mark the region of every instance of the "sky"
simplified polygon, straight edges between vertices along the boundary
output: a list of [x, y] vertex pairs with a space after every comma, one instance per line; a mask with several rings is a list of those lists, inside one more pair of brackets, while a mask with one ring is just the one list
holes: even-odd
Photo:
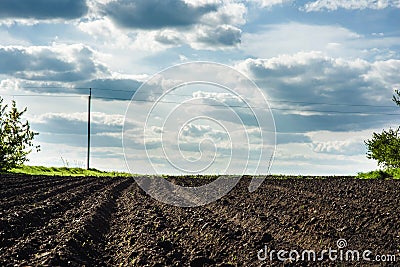
[[[19, 107], [29, 108], [25, 115], [34, 130], [41, 134], [35, 139], [42, 151], [29, 155], [31, 165], [86, 167], [88, 88], [92, 88], [91, 119], [91, 167], [106, 170], [130, 171], [136, 173], [226, 173], [271, 173], [314, 175], [342, 175], [377, 169], [376, 162], [366, 158], [365, 140], [383, 129], [399, 127], [400, 111], [391, 100], [395, 89], [400, 89], [400, 0], [250, 0], [135, 0], [38, 0], [34, 1], [4, 0], [0, 2], [0, 95], [7, 103], [15, 99]], [[176, 88], [177, 81], [189, 83]], [[248, 105], [250, 109], [243, 109], [240, 105]]]

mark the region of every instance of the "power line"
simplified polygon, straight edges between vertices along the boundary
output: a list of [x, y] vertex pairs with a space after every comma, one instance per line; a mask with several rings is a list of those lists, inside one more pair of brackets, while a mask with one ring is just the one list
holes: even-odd
[[[269, 107], [271, 108], [263, 107], [246, 106], [230, 105], [213, 104], [191, 103], [185, 102], [165, 101], [159, 101], [156, 103], [174, 104], [178, 104], [182, 105], [182, 104], [202, 106], [224, 107], [229, 108], [255, 109], [275, 110], [284, 111], [309, 112], [323, 113], [342, 114], [347, 114], [370, 115], [389, 115], [391, 116], [400, 115], [400, 113], [397, 114], [393, 113], [378, 113], [356, 112], [348, 111], [350, 112], [342, 111], [332, 111], [308, 109], [304, 110], [304, 109], [300, 110], [296, 109], [283, 108], [279, 108]], [[105, 97], [92, 97], [98, 99], [122, 100], [125, 100], [123, 99], [111, 98]], [[154, 101], [146, 100], [133, 100], [131, 101], [137, 102], [141, 102], [154, 103]]]
[[[306, 109], [281, 108], [273, 107], [266, 107], [246, 106], [234, 105], [208, 104], [198, 103], [178, 102], [172, 101], [159, 101], [156, 103], [177, 104], [185, 104], [205, 106], [220, 107], [236, 108], [249, 109], [259, 109], [284, 111], [301, 112], [313, 112], [317, 113], [340, 114], [369, 115], [381, 115], [396, 116], [400, 114], [396, 113], [378, 112], [371, 112], [349, 111], [328, 110]], [[351, 104], [329, 103], [324, 103], [296, 101], [276, 100], [271, 100], [268, 102], [279, 103], [291, 103], [295, 104], [316, 105], [340, 106], [353, 107], [374, 107], [395, 108], [392, 106], [385, 106], [362, 104]], [[80, 98], [86, 95], [71, 95], [67, 94], [63, 95], [49, 94], [1, 94], [14, 97], [43, 97], [66, 98]], [[128, 101], [131, 99], [114, 97], [98, 96], [93, 96], [92, 94], [92, 98], [97, 99], [111, 100], [124, 101]], [[147, 100], [143, 99], [132, 99], [132, 101], [137, 102], [144, 102], [153, 103], [154, 101]], [[124, 91], [129, 92], [126, 90], [114, 90], [102, 88], [96, 90], [119, 91]], [[188, 95], [174, 94], [177, 96], [191, 96], [193, 95]], [[86, 88], [77, 88], [82, 90]]]
[[23, 87], [19, 87], [22, 89], [60, 89], [77, 90], [85, 90], [89, 91], [90, 90], [89, 86], [88, 88], [84, 87], [65, 87], [59, 86], [61, 87], [55, 86], [25, 86]]
[[[361, 107], [366, 107], [393, 108], [393, 106], [383, 105], [360, 104], [337, 103], [315, 102], [298, 101], [278, 100], [268, 100], [268, 102], [281, 103], [301, 104], [308, 105], [319, 105], [338, 106]], [[107, 88], [101, 88], [91, 87], [92, 90], [106, 91], [117, 92], [123, 92], [135, 94], [135, 95], [140, 94], [147, 94], [147, 92], [137, 92], [134, 90], [115, 89]], [[75, 87], [71, 88], [67, 87], [20, 87], [26, 89], [60, 89], [81, 90], [85, 90], [89, 91], [91, 88], [79, 87]], [[193, 97], [193, 95], [185, 94], [177, 94], [171, 93], [167, 96], [172, 96]], [[106, 98], [104, 99], [117, 100], [129, 100], [131, 99], [119, 98]], [[154, 93], [154, 92], [150, 95], [162, 95], [165, 93]]]
[[26, 89], [58, 89], [77, 90], [84, 90], [89, 91], [90, 89], [94, 90], [107, 91], [115, 91], [124, 92], [128, 92], [132, 93], [136, 91], [132, 90], [117, 89], [107, 88], [103, 88], [91, 87], [93, 88], [85, 87], [60, 87], [54, 86], [48, 87], [32, 86], [28, 86], [26, 87], [21, 87], [19, 88]]
[[0, 94], [3, 96], [20, 97], [46, 97], [63, 98], [80, 98], [84, 96], [86, 95], [75, 95], [77, 94], [71, 95], [60, 95], [48, 94], [50, 95], [44, 94]]

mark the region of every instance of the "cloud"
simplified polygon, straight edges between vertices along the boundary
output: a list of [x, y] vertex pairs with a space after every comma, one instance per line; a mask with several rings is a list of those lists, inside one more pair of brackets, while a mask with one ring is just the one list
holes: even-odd
[[[278, 131], [293, 131], [304, 132], [312, 130], [320, 130], [324, 129], [333, 131], [363, 129], [374, 127], [395, 118], [384, 114], [397, 113], [396, 107], [391, 101], [394, 88], [400, 88], [400, 79], [396, 73], [399, 66], [400, 60], [392, 60], [369, 62], [361, 59], [351, 60], [330, 57], [320, 52], [309, 52], [290, 55], [284, 55], [267, 59], [248, 59], [240, 63], [238, 67], [253, 78], [272, 100], [274, 114]], [[309, 114], [303, 111], [316, 111]]]
[[366, 151], [365, 146], [362, 140], [355, 141], [353, 140], [349, 140], [345, 141], [340, 141], [318, 142], [312, 142], [311, 146], [314, 152], [319, 153], [335, 154], [342, 155], [355, 155], [364, 154]]
[[[78, 113], [45, 113], [32, 119], [31, 120], [32, 125], [35, 125], [35, 129], [39, 130], [41, 132], [54, 133], [71, 134], [75, 134], [86, 135], [87, 123], [87, 113]], [[91, 129], [93, 134], [107, 133], [114, 132], [121, 132], [123, 123], [124, 117], [123, 115], [115, 114], [107, 114], [100, 112], [91, 112]]]
[[227, 139], [227, 136], [228, 137], [226, 133], [218, 130], [213, 129], [211, 126], [207, 125], [199, 125], [191, 123], [188, 123], [182, 130], [182, 135], [186, 138], [201, 138], [199, 137], [206, 138], [210, 138], [221, 141], [222, 140]]
[[[82, 113], [77, 112], [73, 113], [45, 113], [30, 119], [30, 122], [34, 130], [40, 132], [38, 140], [50, 143], [61, 143], [73, 146], [85, 146], [87, 141], [87, 113]], [[123, 121], [124, 120], [123, 115], [115, 114], [107, 114], [100, 112], [91, 112], [91, 124], [92, 146], [95, 147], [121, 147], [121, 136]]]
[[79, 83], [75, 86], [78, 88], [92, 88], [92, 97], [97, 98], [104, 100], [131, 100], [136, 90], [140, 87], [142, 83], [136, 80], [130, 79], [116, 79], [109, 78], [105, 79], [96, 79]]
[[263, 8], [270, 8], [277, 5], [282, 5], [284, 4], [293, 2], [293, 0], [251, 0], [248, 2], [253, 3]]
[[396, 0], [318, 0], [316, 1], [307, 3], [302, 9], [308, 12], [317, 11], [332, 11], [340, 9], [357, 10], [369, 9], [373, 9], [378, 10], [388, 8], [400, 8], [400, 1]]
[[300, 52], [316, 51], [320, 51], [333, 57], [360, 58], [372, 58], [378, 59], [398, 57], [397, 46], [400, 41], [400, 37], [393, 35], [362, 35], [347, 28], [336, 25], [323, 25], [307, 24], [295, 22], [281, 24], [274, 24], [262, 27], [256, 31], [251, 33], [243, 33], [241, 40], [241, 48], [245, 53], [254, 57], [265, 58], [285, 54], [292, 54]]
[[232, 106], [246, 106], [246, 104], [240, 97], [235, 95], [231, 93], [218, 93], [202, 91], [197, 91], [192, 94], [192, 95], [194, 99], [198, 98], [203, 100], [203, 102], [211, 105]]
[[269, 25], [254, 33], [244, 33], [242, 39], [242, 49], [252, 56], [264, 58], [274, 56], [281, 54], [290, 54], [305, 51], [321, 51], [335, 54], [344, 52], [349, 53], [354, 52], [344, 48], [345, 44], [360, 38], [358, 34], [342, 27], [326, 25], [313, 25], [291, 22], [292, 23]]
[[0, 74], [4, 74], [27, 80], [40, 81], [51, 81], [74, 82], [89, 79], [99, 74], [108, 72], [107, 68], [103, 65], [95, 61], [94, 56], [94, 52], [87, 46], [78, 44], [74, 45], [38, 46], [21, 47], [19, 46], [0, 46]]
[[343, 132], [335, 132], [323, 131], [311, 132], [306, 134], [312, 141], [312, 143], [308, 144], [312, 151], [316, 153], [321, 153], [335, 155], [365, 155], [366, 151], [364, 140], [369, 139], [373, 132], [379, 130], [371, 129], [366, 129], [366, 130], [354, 132], [355, 131]]
[[119, 0], [107, 3], [103, 8], [104, 13], [112, 19], [117, 24], [124, 28], [143, 29], [158, 29], [168, 27], [180, 27], [189, 26], [198, 23], [201, 17], [205, 14], [217, 10], [217, 4], [206, 4], [202, 6], [193, 6], [179, 0], [141, 0], [133, 2], [126, 0]]
[[228, 25], [222, 25], [215, 28], [210, 28], [204, 29], [199, 31], [197, 36], [196, 41], [202, 44], [206, 45], [215, 49], [215, 47], [234, 47], [241, 43], [241, 35], [242, 31], [238, 28]]
[[217, 11], [210, 12], [204, 15], [199, 22], [190, 29], [185, 36], [187, 45], [188, 44], [193, 48], [199, 50], [214, 50], [238, 47], [241, 42], [242, 30], [239, 28], [246, 23], [247, 7], [242, 3], [236, 3], [232, 1], [223, 1], [218, 7]]
[[356, 175], [358, 171], [367, 170], [372, 170], [376, 167], [373, 161], [367, 161], [365, 155], [357, 154], [359, 155], [347, 155], [323, 153], [318, 153], [312, 150], [312, 148], [307, 144], [287, 144], [278, 146], [274, 160], [274, 163], [272, 167], [272, 173], [281, 174], [300, 175], [298, 174], [309, 175]]
[[88, 7], [85, 0], [37, 0], [33, 1], [19, 0], [2, 0], [0, 3], [0, 19], [34, 19], [38, 20], [59, 19], [74, 19], [79, 18], [85, 15], [88, 11]]
[[167, 45], [179, 45], [183, 43], [183, 40], [180, 34], [176, 31], [175, 31], [167, 29], [166, 30], [160, 31], [156, 33], [155, 37], [155, 41]]
[[267, 59], [248, 59], [240, 63], [238, 67], [249, 74], [254, 78], [263, 83], [270, 96], [276, 98], [312, 102], [322, 102], [327, 101], [333, 103], [354, 103], [354, 98], [348, 98], [355, 95], [360, 102], [374, 104], [370, 98], [384, 94], [390, 97], [394, 87], [398, 86], [400, 82], [400, 78], [396, 74], [396, 70], [399, 66], [400, 60], [392, 60], [369, 62], [362, 59], [351, 60], [330, 57], [320, 52], [303, 52], [290, 55], [284, 55]]
[[142, 82], [135, 79], [112, 77], [109, 78], [99, 79], [94, 79], [85, 81], [69, 82], [60, 82], [38, 81], [15, 79], [15, 78], [0, 80], [0, 91], [3, 91], [8, 94], [24, 95], [25, 94], [29, 95], [32, 93], [39, 96], [43, 95], [43, 97], [55, 94], [54, 98], [58, 96], [63, 97], [68, 97], [68, 94], [87, 96], [89, 93], [89, 88], [92, 89], [92, 100], [111, 101], [117, 100], [120, 101], [130, 101], [137, 89], [141, 86]]
[[[296, 175], [300, 173], [307, 174], [325, 175], [340, 174], [355, 174], [359, 171], [366, 170], [371, 170], [377, 167], [374, 161], [366, 160], [365, 154], [366, 150], [363, 141], [371, 137], [372, 133], [380, 130], [378, 129], [369, 128], [361, 131], [317, 131], [309, 132], [302, 135], [310, 139], [306, 142], [293, 142], [285, 143], [279, 142], [280, 134], [278, 134], [278, 144], [275, 156], [273, 168], [273, 173], [288, 173]], [[294, 165], [298, 167], [294, 169], [290, 167]]]
[[[157, 0], [129, 2], [123, 0], [119, 1], [112, 1], [102, 6], [103, 14], [91, 21], [85, 21], [78, 24], [81, 30], [88, 33], [108, 45], [123, 48], [145, 51], [161, 51], [173, 47], [187, 45], [196, 50], [215, 50], [236, 47], [240, 44], [242, 31], [239, 26], [246, 24], [247, 8], [245, 4], [231, 1], [185, 1], [175, 0], [161, 1]], [[117, 39], [117, 42], [110, 42], [110, 35], [112, 40]]]
[[233, 25], [237, 26], [246, 24], [247, 11], [247, 7], [244, 3], [240, 3], [233, 1], [220, 1], [217, 10], [207, 13], [201, 18], [200, 23], [204, 25], [214, 26], [221, 25]]
[[277, 136], [277, 144], [282, 144], [301, 143], [311, 143], [312, 141], [309, 136], [305, 135], [306, 134], [287, 133], [279, 133], [278, 131]]
[[[195, 25], [191, 28], [186, 30], [173, 30], [169, 29], [157, 31], [152, 33], [148, 33], [142, 36], [149, 36], [154, 38], [152, 39], [166, 48], [176, 46], [181, 46], [185, 44], [196, 50], [221, 50], [235, 48], [239, 46], [241, 42], [242, 30], [238, 27], [226, 24], [220, 25], [210, 25], [198, 24], [200, 25]], [[152, 42], [150, 38], [147, 42]]]
[[[81, 135], [73, 134], [66, 134], [42, 132], [35, 140], [38, 142], [43, 142], [53, 144], [64, 144], [70, 146], [84, 148], [87, 146], [87, 136], [82, 134]], [[118, 134], [119, 136], [114, 135], [96, 134], [91, 135], [91, 148], [106, 147], [122, 148], [122, 140], [119, 132]], [[114, 154], [113, 157], [118, 156]], [[45, 152], [47, 154], [47, 148]]]

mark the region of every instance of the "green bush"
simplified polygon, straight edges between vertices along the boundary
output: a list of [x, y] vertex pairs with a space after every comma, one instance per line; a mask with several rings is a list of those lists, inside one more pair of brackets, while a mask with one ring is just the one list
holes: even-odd
[[373, 171], [366, 173], [358, 173], [357, 178], [364, 179], [388, 179], [386, 178], [400, 179], [400, 169], [398, 168], [394, 169], [392, 169], [380, 170]]

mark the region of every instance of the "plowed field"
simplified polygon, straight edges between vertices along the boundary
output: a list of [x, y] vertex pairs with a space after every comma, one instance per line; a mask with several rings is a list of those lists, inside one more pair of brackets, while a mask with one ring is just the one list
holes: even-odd
[[[170, 206], [154, 200], [138, 187], [133, 179], [119, 178], [106, 178], [46, 177], [2, 174], [0, 180], [0, 266], [83, 266], [284, 266], [400, 266], [400, 180], [356, 180], [351, 177], [318, 179], [267, 179], [257, 191], [249, 193], [247, 187], [250, 180], [245, 178], [226, 196], [214, 203], [196, 208], [182, 208]], [[345, 257], [346, 252], [358, 250], [360, 254], [359, 262]], [[180, 184], [193, 185], [200, 182], [189, 178], [176, 178]], [[304, 258], [304, 250], [314, 250], [317, 258]], [[278, 250], [291, 252], [291, 256], [299, 254], [298, 258], [290, 260], [289, 253], [282, 252], [280, 261]], [[368, 255], [369, 262], [361, 257], [366, 250], [372, 251]], [[337, 250], [337, 254], [320, 253], [330, 249]]]

